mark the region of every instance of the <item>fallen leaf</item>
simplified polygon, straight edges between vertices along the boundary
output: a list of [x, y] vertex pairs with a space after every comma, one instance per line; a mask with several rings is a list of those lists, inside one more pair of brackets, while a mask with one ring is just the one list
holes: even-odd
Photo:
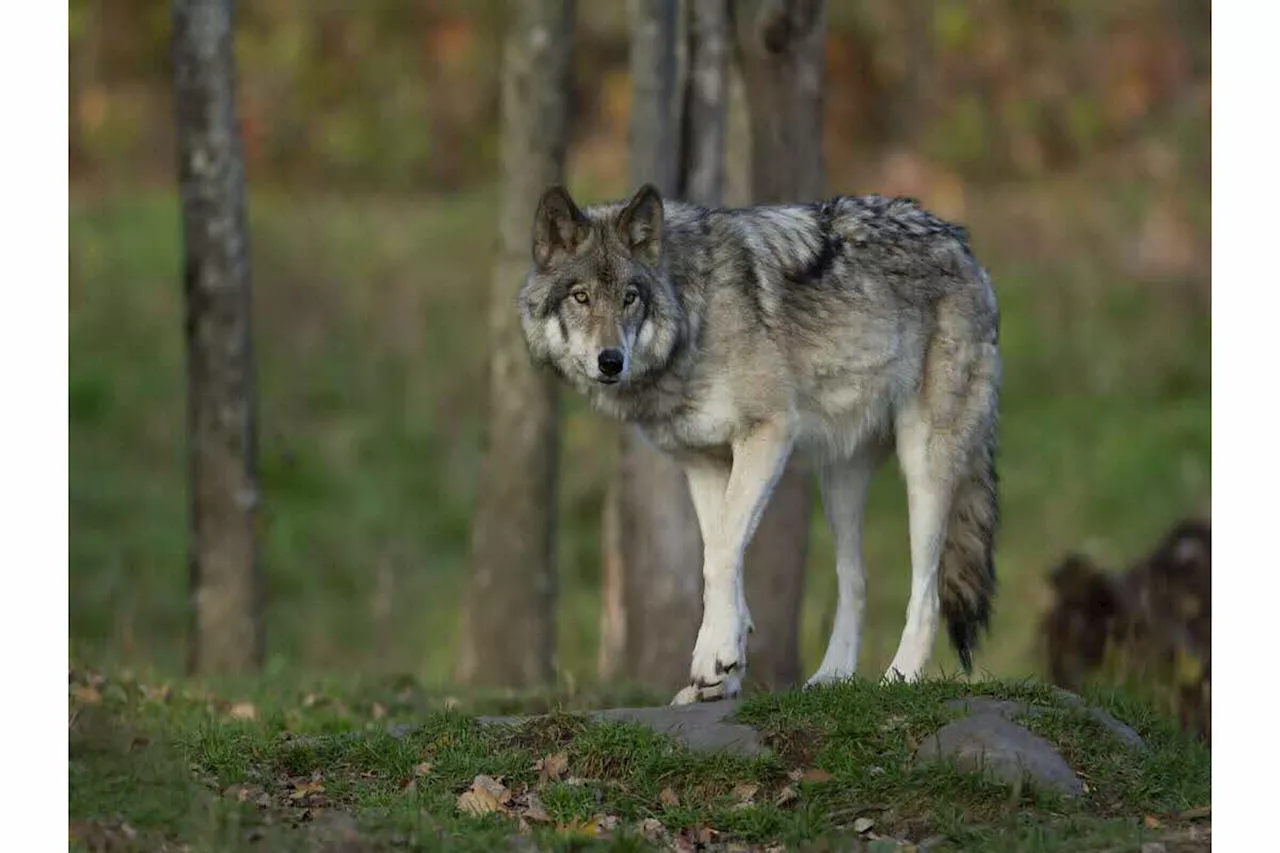
[[485, 774], [480, 774], [475, 777], [472, 784], [472, 789], [484, 789], [489, 793], [501, 804], [505, 804], [510, 800], [512, 795], [509, 789], [500, 782], [501, 777], [497, 778], [492, 777]]
[[85, 685], [78, 685], [71, 691], [74, 699], [83, 704], [89, 704], [94, 705], [101, 704], [102, 700], [102, 695], [96, 687]]
[[639, 830], [642, 836], [651, 842], [659, 842], [665, 839], [667, 834], [665, 827], [660, 820], [652, 817], [643, 820], [639, 825]]
[[457, 801], [457, 808], [465, 813], [476, 815], [480, 815], [492, 812], [507, 812], [506, 803], [511, 799], [511, 793], [499, 780], [481, 773], [474, 778], [471, 788], [460, 795]]
[[799, 778], [799, 781], [814, 783], [823, 783], [832, 780], [833, 776], [828, 772], [819, 768], [815, 768], [804, 772]]
[[794, 786], [789, 784], [781, 790], [775, 800], [775, 806], [782, 806], [797, 799], [798, 795]]
[[172, 692], [171, 686], [167, 683], [158, 686], [140, 685], [140, 690], [145, 700], [162, 703], [166, 702], [171, 698]]
[[477, 816], [492, 812], [504, 810], [495, 797], [484, 789], [469, 789], [460, 795], [457, 801], [457, 807], [459, 811]]
[[672, 788], [666, 787], [659, 793], [659, 801], [664, 807], [671, 808], [678, 807], [680, 803], [679, 797]]
[[256, 707], [250, 702], [246, 701], [242, 701], [232, 705], [228, 712], [229, 716], [234, 719], [248, 721], [257, 719], [257, 712]]
[[875, 822], [873, 819], [865, 817], [860, 817], [855, 820], [852, 826], [855, 832], [861, 834], [866, 832], [873, 826]]
[[1162, 827], [1161, 821], [1153, 815], [1146, 815], [1143, 820], [1145, 826], [1150, 829], [1158, 829]]
[[560, 781], [568, 767], [568, 754], [562, 751], [542, 758], [535, 765], [535, 769], [540, 772], [539, 787], [544, 786], [550, 782]]
[[295, 789], [290, 795], [290, 799], [296, 800], [300, 800], [311, 795], [324, 793], [325, 789], [324, 785], [318, 781], [304, 781], [295, 783]]
[[575, 819], [568, 824], [557, 824], [557, 831], [569, 835], [581, 835], [591, 837], [597, 837], [599, 834], [599, 827], [594, 819], [584, 820], [579, 820]]
[[752, 801], [758, 790], [759, 786], [755, 783], [741, 783], [732, 788], [731, 795], [736, 800], [743, 803], [748, 803]]
[[538, 822], [550, 822], [551, 818], [542, 804], [536, 792], [530, 792], [527, 796], [525, 809], [522, 814], [525, 819]]
[[427, 775], [432, 771], [432, 766], [429, 762], [423, 761], [413, 767], [413, 776], [418, 777]]

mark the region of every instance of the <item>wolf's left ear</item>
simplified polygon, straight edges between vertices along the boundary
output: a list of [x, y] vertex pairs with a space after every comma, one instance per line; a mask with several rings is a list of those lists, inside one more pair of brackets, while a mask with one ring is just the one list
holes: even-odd
[[621, 239], [636, 257], [651, 265], [656, 265], [660, 259], [664, 212], [662, 199], [657, 189], [651, 184], [646, 183], [637, 192], [619, 216], [617, 229]]

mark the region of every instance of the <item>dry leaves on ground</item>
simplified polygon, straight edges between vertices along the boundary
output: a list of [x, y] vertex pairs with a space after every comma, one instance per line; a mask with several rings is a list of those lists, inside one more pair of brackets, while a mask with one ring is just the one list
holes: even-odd
[[560, 781], [568, 767], [568, 753], [562, 751], [545, 757], [537, 761], [534, 769], [539, 772], [539, 783], [537, 787], [541, 788], [551, 782]]
[[507, 805], [512, 796], [510, 790], [497, 779], [481, 773], [475, 777], [470, 788], [459, 796], [456, 807], [465, 814], [480, 815], [492, 812], [510, 813]]

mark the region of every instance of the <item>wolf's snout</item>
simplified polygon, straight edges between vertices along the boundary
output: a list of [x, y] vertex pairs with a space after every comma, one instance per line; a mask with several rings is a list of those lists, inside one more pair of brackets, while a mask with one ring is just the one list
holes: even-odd
[[598, 356], [598, 366], [601, 374], [607, 377], [617, 377], [623, 370], [625, 362], [624, 356], [621, 350], [611, 348], [602, 350]]

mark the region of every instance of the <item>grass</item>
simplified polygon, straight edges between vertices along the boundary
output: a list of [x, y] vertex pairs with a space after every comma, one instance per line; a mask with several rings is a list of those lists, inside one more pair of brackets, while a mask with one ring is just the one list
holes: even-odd
[[[566, 697], [549, 715], [514, 727], [480, 726], [469, 711], [510, 709], [510, 698], [471, 696], [459, 702], [405, 678], [322, 682], [160, 682], [118, 671], [106, 677], [81, 670], [72, 673], [69, 757], [73, 850], [107, 839], [128, 840], [142, 849], [269, 850], [648, 850], [651, 838], [712, 840], [723, 849], [849, 850], [858, 820], [872, 820], [868, 849], [909, 850], [904, 842], [943, 837], [933, 849], [986, 851], [1129, 850], [1186, 828], [1178, 813], [1209, 803], [1209, 751], [1144, 706], [1114, 694], [1091, 697], [1140, 732], [1149, 750], [1130, 752], [1088, 716], [1062, 703], [1051, 689], [1026, 682], [932, 682], [879, 686], [862, 681], [806, 692], [759, 696], [747, 701], [738, 716], [767, 734], [773, 752], [755, 759], [694, 753], [637, 725], [587, 723], [562, 711], [635, 698], [599, 695]], [[1056, 744], [1090, 788], [1078, 801], [1004, 785], [946, 766], [917, 767], [911, 759], [919, 741], [950, 719], [944, 700], [974, 693], [1031, 701], [1051, 708], [1027, 723]], [[523, 836], [516, 815], [464, 815], [457, 802], [480, 773], [496, 778], [513, 796], [507, 807], [530, 818]], [[525, 810], [532, 791], [546, 815], [538, 821]], [[542, 710], [549, 697], [534, 697], [529, 707]], [[391, 730], [401, 722], [414, 725], [398, 735]]]
[[[480, 190], [445, 198], [305, 197], [259, 192], [250, 199], [261, 407], [261, 465], [265, 499], [263, 560], [268, 586], [269, 673], [402, 673], [428, 684], [443, 684], [449, 669], [478, 460], [485, 370], [483, 335], [495, 206], [493, 192]], [[1006, 369], [1000, 461], [1004, 514], [997, 557], [1002, 584], [992, 640], [977, 657], [978, 669], [1005, 677], [1038, 671], [1037, 620], [1046, 603], [1043, 575], [1067, 548], [1083, 547], [1113, 565], [1144, 551], [1178, 515], [1207, 506], [1210, 476], [1210, 344], [1207, 287], [1141, 279], [1125, 267], [1124, 248], [1134, 231], [1142, 187], [1085, 191], [1091, 207], [1075, 203], [1082, 191], [1066, 182], [1036, 191], [1061, 202], [1049, 242], [1022, 239], [1019, 216], [976, 196], [967, 222], [999, 288]], [[70, 223], [70, 637], [76, 658], [106, 666], [149, 666], [172, 675], [182, 664], [186, 622], [182, 338], [177, 196], [158, 192], [123, 197], [72, 197]], [[596, 679], [599, 514], [614, 428], [566, 395], [560, 522], [559, 689], [586, 690]], [[874, 483], [865, 546], [871, 573], [864, 671], [884, 668], [895, 649], [909, 586], [905, 496], [892, 465]], [[820, 660], [835, 586], [831, 540], [817, 512], [801, 636], [806, 669]], [[940, 666], [953, 671], [955, 659], [939, 645]]]

